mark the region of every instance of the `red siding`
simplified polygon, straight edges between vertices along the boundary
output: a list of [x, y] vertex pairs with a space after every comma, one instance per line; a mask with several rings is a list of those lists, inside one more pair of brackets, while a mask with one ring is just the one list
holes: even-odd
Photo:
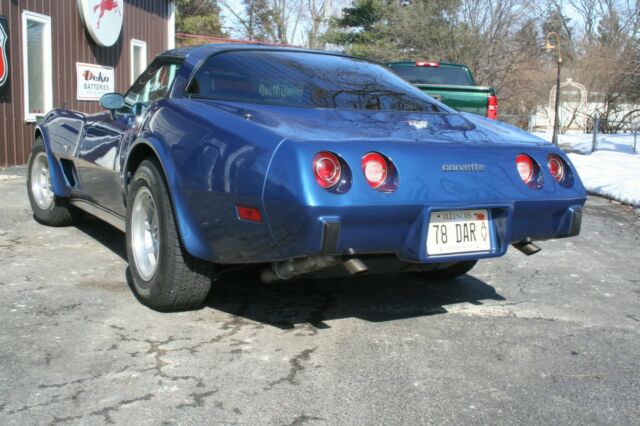
[[98, 102], [76, 101], [76, 61], [114, 67], [116, 90], [122, 92], [128, 88], [130, 81], [130, 42], [133, 38], [147, 42], [148, 63], [158, 54], [167, 50], [168, 0], [124, 0], [126, 5], [123, 29], [119, 40], [114, 46], [107, 48], [97, 46], [84, 29], [78, 13], [77, 0], [0, 0], [0, 14], [8, 17], [10, 34], [11, 98], [7, 101], [0, 101], [0, 166], [23, 164], [27, 161], [32, 141], [35, 124], [28, 124], [24, 122], [22, 65], [23, 61], [22, 46], [22, 11], [26, 10], [51, 17], [52, 46], [53, 107], [62, 107], [90, 113], [100, 111]]

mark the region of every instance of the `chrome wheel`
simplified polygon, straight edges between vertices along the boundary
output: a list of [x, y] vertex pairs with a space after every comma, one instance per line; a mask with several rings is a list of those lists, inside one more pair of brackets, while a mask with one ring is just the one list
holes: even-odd
[[143, 280], [150, 281], [153, 277], [157, 269], [159, 253], [159, 224], [158, 215], [155, 202], [150, 190], [146, 187], [142, 187], [137, 193], [135, 197], [132, 209], [131, 224], [131, 238], [134, 260], [137, 270]]
[[30, 173], [31, 192], [36, 203], [41, 210], [48, 210], [53, 205], [54, 199], [54, 195], [51, 189], [51, 180], [49, 170], [47, 154], [43, 152], [39, 152], [34, 159]]

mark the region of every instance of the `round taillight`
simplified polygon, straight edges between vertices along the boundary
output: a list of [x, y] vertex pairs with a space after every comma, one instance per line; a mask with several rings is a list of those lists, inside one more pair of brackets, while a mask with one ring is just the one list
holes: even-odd
[[386, 160], [380, 153], [370, 152], [363, 157], [362, 162], [362, 170], [369, 185], [373, 188], [379, 188], [386, 180], [388, 173], [388, 165]]
[[330, 152], [320, 152], [313, 158], [313, 168], [315, 177], [318, 184], [323, 188], [330, 188], [336, 185], [340, 181], [341, 173], [341, 169], [340, 162], [336, 155]]
[[561, 182], [564, 178], [565, 173], [563, 161], [557, 156], [552, 154], [553, 155], [549, 155], [547, 164], [549, 171], [553, 178], [557, 182]]
[[532, 181], [534, 173], [534, 168], [532, 159], [528, 155], [524, 154], [519, 154], [516, 158], [516, 163], [517, 169], [521, 179], [525, 184], [529, 184]]

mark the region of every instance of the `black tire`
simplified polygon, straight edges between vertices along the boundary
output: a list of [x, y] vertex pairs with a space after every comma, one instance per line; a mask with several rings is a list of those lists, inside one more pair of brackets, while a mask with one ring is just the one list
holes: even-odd
[[27, 191], [34, 218], [38, 222], [45, 225], [57, 227], [72, 225], [79, 216], [79, 211], [69, 204], [69, 200], [52, 194], [53, 199], [48, 207], [44, 207], [39, 204], [34, 193], [34, 184], [33, 180], [34, 168], [39, 166], [41, 160], [48, 162], [44, 145], [42, 138], [38, 137], [33, 144], [28, 163], [27, 176]]
[[[159, 165], [153, 160], [144, 160], [137, 169], [129, 187], [127, 202], [126, 233], [126, 243], [131, 275], [133, 279], [132, 288], [141, 302], [150, 308], [160, 311], [176, 311], [196, 308], [202, 305], [208, 294], [211, 286], [211, 278], [214, 271], [214, 264], [193, 257], [184, 249], [178, 233], [170, 197]], [[145, 194], [151, 194], [157, 216], [157, 237], [158, 245], [157, 262], [152, 276], [143, 279], [145, 273], [136, 262], [134, 250], [132, 218], [136, 196], [141, 192]]]
[[467, 273], [478, 263], [477, 259], [472, 261], [462, 261], [443, 269], [431, 270], [433, 271], [418, 272], [417, 274], [422, 277], [431, 280], [445, 280], [454, 278], [458, 277]]

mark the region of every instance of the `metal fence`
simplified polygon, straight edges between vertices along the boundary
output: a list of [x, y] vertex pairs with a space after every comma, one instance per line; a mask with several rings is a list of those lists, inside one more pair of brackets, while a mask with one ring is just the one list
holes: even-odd
[[603, 129], [617, 128], [622, 129], [622, 133], [631, 133], [633, 136], [633, 153], [640, 153], [638, 143], [640, 128], [640, 121], [633, 122], [631, 121], [618, 121], [602, 119], [597, 112], [592, 116], [590, 116], [592, 139], [592, 147], [591, 152], [598, 150], [600, 139], [605, 133], [602, 132]]
[[[636, 153], [640, 153], [640, 117], [634, 120], [618, 121], [603, 119], [597, 114], [587, 116], [587, 133], [592, 134], [592, 140], [591, 153], [599, 149], [602, 138], [613, 135], [628, 134], [634, 135], [631, 144], [631, 149]], [[536, 126], [536, 116], [524, 114], [520, 115], [510, 114], [506, 114], [497, 116], [499, 121], [515, 126], [532, 133]], [[609, 129], [621, 129], [616, 133], [611, 133]]]

